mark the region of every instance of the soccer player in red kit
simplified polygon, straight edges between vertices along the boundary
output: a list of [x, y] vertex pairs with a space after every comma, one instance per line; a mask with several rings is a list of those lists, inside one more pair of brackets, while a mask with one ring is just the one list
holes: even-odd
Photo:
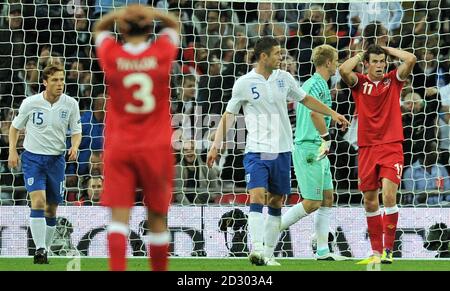
[[[168, 209], [172, 196], [173, 158], [171, 144], [171, 131], [169, 108], [169, 83], [171, 66], [176, 57], [179, 40], [179, 24], [173, 16], [149, 7], [137, 5], [131, 5], [107, 14], [97, 22], [94, 29], [97, 52], [101, 66], [104, 70], [109, 96], [107, 108], [104, 158], [104, 189], [102, 195], [102, 204], [112, 209], [112, 221], [107, 228], [108, 234], [109, 264], [111, 270], [126, 270], [126, 251], [128, 238], [130, 210], [134, 203], [136, 188], [141, 187], [144, 192], [144, 202], [148, 209], [148, 220], [150, 232], [148, 236], [152, 270], [167, 270], [168, 260], [168, 245], [170, 238], [166, 224]], [[162, 22], [163, 28], [155, 40], [149, 41], [150, 33], [153, 29], [153, 20]], [[116, 21], [124, 42], [117, 42], [111, 31]]]
[[[400, 105], [400, 95], [404, 82], [410, 74], [416, 62], [416, 57], [411, 53], [394, 48], [384, 47], [374, 44], [369, 46], [365, 52], [360, 53], [344, 62], [339, 69], [340, 74], [345, 83], [350, 87], [355, 101], [358, 118], [358, 144], [359, 148], [358, 167], [358, 178], [359, 188], [363, 193], [369, 234], [373, 255], [357, 264], [393, 263], [392, 252], [398, 218], [398, 208], [396, 204], [396, 195], [401, 179], [404, 159], [402, 143], [404, 138]], [[385, 73], [387, 55], [398, 58], [402, 61], [402, 64], [392, 71]], [[368, 75], [353, 72], [354, 68], [363, 60]], [[384, 217], [380, 213], [378, 196], [379, 188], [381, 188], [384, 211]]]

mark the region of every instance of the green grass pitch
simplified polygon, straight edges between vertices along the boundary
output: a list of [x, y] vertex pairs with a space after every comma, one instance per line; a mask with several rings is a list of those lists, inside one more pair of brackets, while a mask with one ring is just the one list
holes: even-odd
[[[319, 262], [314, 260], [292, 259], [281, 259], [277, 260], [283, 265], [280, 267], [265, 267], [252, 266], [247, 259], [212, 258], [171, 258], [170, 261], [169, 269], [173, 271], [366, 271], [368, 267], [355, 264], [358, 260], [352, 260], [340, 262]], [[71, 265], [75, 267], [80, 266], [80, 271], [104, 271], [108, 270], [106, 258], [83, 258], [76, 262], [68, 263], [72, 260], [69, 258], [59, 258], [49, 257], [50, 264], [46, 265], [34, 265], [32, 262], [32, 257], [18, 258], [0, 258], [0, 271], [65, 271]], [[381, 271], [450, 271], [450, 260], [400, 260], [395, 261], [393, 265], [380, 265]], [[145, 271], [149, 270], [147, 258], [130, 258], [128, 261], [128, 270], [135, 271]]]

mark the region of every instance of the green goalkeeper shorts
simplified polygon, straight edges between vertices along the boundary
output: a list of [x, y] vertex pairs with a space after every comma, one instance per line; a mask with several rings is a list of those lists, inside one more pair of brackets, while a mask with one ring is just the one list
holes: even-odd
[[332, 190], [333, 188], [332, 178], [330, 168], [330, 162], [327, 156], [319, 161], [316, 160], [318, 153], [319, 145], [311, 143], [303, 143], [301, 144], [295, 144], [293, 154], [293, 160], [294, 168], [301, 194], [303, 199], [314, 200], [323, 200], [323, 191], [328, 190]]

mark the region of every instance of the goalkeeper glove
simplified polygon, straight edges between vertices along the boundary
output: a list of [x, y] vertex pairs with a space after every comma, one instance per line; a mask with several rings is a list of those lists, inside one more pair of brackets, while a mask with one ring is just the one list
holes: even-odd
[[326, 157], [328, 154], [330, 150], [331, 142], [330, 138], [329, 133], [325, 133], [327, 134], [321, 135], [322, 142], [321, 145], [318, 150], [318, 155], [316, 159], [318, 161]]

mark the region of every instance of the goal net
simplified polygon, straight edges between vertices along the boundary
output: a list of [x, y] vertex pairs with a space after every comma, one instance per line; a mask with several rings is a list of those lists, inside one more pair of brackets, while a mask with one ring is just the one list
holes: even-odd
[[[248, 252], [246, 233], [246, 217], [249, 201], [243, 164], [246, 136], [245, 121], [240, 113], [228, 134], [226, 145], [212, 169], [205, 166], [206, 154], [214, 138], [216, 128], [230, 98], [234, 82], [253, 67], [253, 45], [260, 36], [273, 36], [281, 42], [283, 55], [282, 68], [292, 74], [301, 86], [315, 72], [311, 59], [312, 50], [318, 45], [329, 44], [338, 50], [340, 63], [374, 42], [413, 52], [417, 57], [417, 63], [412, 74], [405, 83], [400, 102], [403, 113], [405, 163], [401, 186], [397, 196], [401, 212], [394, 253], [398, 257], [432, 257], [448, 251], [448, 237], [444, 239], [450, 219], [450, 136], [450, 74], [449, 70], [450, 42], [450, 1], [313, 1], [252, 1], [130, 0], [126, 1], [98, 0], [51, 0], [21, 1], [11, 0], [0, 4], [0, 119], [1, 123], [0, 156], [0, 255], [31, 255], [34, 246], [28, 228], [29, 198], [25, 190], [22, 169], [8, 169], [9, 126], [24, 99], [43, 90], [42, 69], [50, 62], [63, 64], [66, 70], [65, 93], [78, 100], [82, 116], [83, 137], [77, 162], [67, 162], [65, 198], [58, 211], [60, 233], [54, 244], [87, 255], [106, 255], [104, 226], [109, 222], [107, 210], [97, 206], [103, 183], [103, 143], [106, 89], [103, 73], [99, 67], [91, 32], [94, 23], [105, 13], [130, 3], [148, 4], [176, 15], [181, 23], [181, 39], [178, 57], [171, 71], [170, 103], [173, 131], [173, 147], [176, 158], [173, 199], [168, 221], [172, 236], [171, 253], [182, 256], [245, 256]], [[329, 156], [335, 191], [334, 207], [330, 232], [330, 243], [335, 251], [348, 256], [364, 257], [370, 248], [358, 182], [355, 105], [349, 89], [337, 73], [329, 81], [334, 109], [352, 121], [350, 128], [343, 133], [333, 124], [330, 129], [332, 144]], [[312, 257], [313, 219], [311, 215], [295, 225], [281, 236], [276, 255], [284, 256]], [[131, 220], [130, 255], [145, 255], [142, 237], [145, 231], [145, 214], [141, 189], [136, 189], [136, 207]], [[284, 202], [286, 207], [299, 202], [302, 197], [292, 168], [292, 192]], [[287, 102], [287, 107], [294, 132], [297, 103]], [[23, 151], [23, 131], [18, 142], [19, 153]], [[389, 69], [398, 65], [398, 60], [388, 59]]]

